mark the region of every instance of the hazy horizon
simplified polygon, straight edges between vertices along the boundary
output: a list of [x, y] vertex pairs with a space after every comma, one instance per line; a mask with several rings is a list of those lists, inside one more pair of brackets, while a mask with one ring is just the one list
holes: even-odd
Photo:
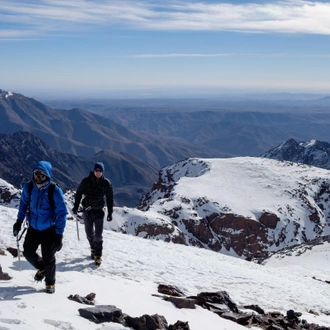
[[0, 79], [1, 88], [39, 99], [74, 97], [112, 97], [116, 98], [171, 97], [190, 97], [215, 96], [222, 93], [271, 92], [306, 92], [327, 93], [330, 89], [330, 24], [330, 3], [319, 1], [303, 1], [299, 0], [283, 1], [197, 1], [130, 1], [104, 0], [96, 2], [89, 0], [62, 1], [44, 0], [29, 2], [22, 0], [3, 0], [0, 4], [1, 17], [0, 36], [2, 72]]

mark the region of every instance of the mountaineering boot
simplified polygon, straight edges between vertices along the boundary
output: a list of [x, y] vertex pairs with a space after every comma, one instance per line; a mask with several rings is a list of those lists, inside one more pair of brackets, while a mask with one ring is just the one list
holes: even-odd
[[95, 264], [97, 267], [101, 265], [102, 259], [100, 256], [95, 256], [94, 254], [94, 260]]
[[45, 290], [46, 293], [51, 294], [55, 293], [55, 285], [46, 285]]
[[38, 282], [42, 281], [43, 280], [45, 276], [44, 274], [44, 270], [38, 270], [34, 277], [34, 280]]
[[95, 250], [93, 249], [91, 249], [91, 259], [94, 260]]

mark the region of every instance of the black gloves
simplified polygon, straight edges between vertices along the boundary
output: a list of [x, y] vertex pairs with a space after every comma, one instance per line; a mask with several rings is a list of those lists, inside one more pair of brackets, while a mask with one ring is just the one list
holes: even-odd
[[107, 220], [108, 222], [112, 221], [112, 214], [108, 214], [107, 216]]
[[18, 220], [17, 220], [15, 224], [13, 226], [13, 236], [16, 237], [21, 229], [22, 223], [22, 221]]
[[53, 246], [52, 246], [54, 251], [57, 252], [55, 251], [60, 251], [62, 247], [63, 244], [62, 243], [63, 235], [59, 234], [55, 234], [55, 237], [53, 242]]
[[72, 211], [76, 216], [78, 209], [75, 207], [73, 207], [72, 210]]

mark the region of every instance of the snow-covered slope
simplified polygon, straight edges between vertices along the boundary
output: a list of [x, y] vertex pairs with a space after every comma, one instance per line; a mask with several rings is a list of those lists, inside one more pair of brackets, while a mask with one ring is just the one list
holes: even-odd
[[[162, 315], [173, 325], [177, 320], [188, 321], [191, 330], [247, 329], [237, 324], [199, 307], [193, 310], [180, 309], [156, 296], [158, 283], [176, 285], [187, 295], [195, 295], [200, 292], [213, 292], [225, 290], [242, 311], [245, 305], [258, 305], [266, 311], [278, 311], [284, 314], [290, 309], [302, 313], [301, 319], [305, 319], [309, 322], [330, 327], [330, 312], [329, 307], [330, 285], [313, 279], [314, 275], [323, 279], [329, 279], [329, 262], [330, 244], [324, 244], [320, 250], [311, 249], [310, 253], [294, 257], [289, 260], [279, 259], [273, 264], [260, 265], [214, 252], [206, 249], [143, 239], [106, 230], [104, 232], [104, 253], [102, 266], [95, 270], [89, 257], [88, 243], [83, 233], [83, 226], [79, 225], [81, 241], [77, 240], [76, 225], [75, 221], [68, 220], [65, 232], [63, 249], [57, 254], [57, 281], [55, 294], [49, 295], [42, 292], [44, 284], [32, 281], [35, 271], [22, 257], [22, 271], [18, 271], [18, 260], [9, 254], [0, 257], [1, 268], [13, 278], [8, 281], [0, 281], [0, 328], [13, 330], [80, 329], [99, 329], [110, 330], [128, 329], [118, 324], [108, 323], [97, 325], [79, 316], [78, 309], [89, 307], [69, 300], [67, 296], [77, 294], [83, 297], [92, 292], [96, 294], [95, 301], [97, 305], [114, 305], [129, 315], [136, 317], [146, 314], [157, 314]], [[12, 226], [16, 218], [17, 210], [0, 204], [0, 223], [1, 227], [0, 248], [15, 247], [17, 243], [12, 235]], [[313, 258], [324, 266], [314, 271], [314, 264], [309, 262]], [[311, 309], [319, 315], [310, 314]]]
[[[54, 295], [47, 295], [42, 290], [45, 284], [32, 281], [36, 270], [22, 257], [22, 268], [20, 272], [17, 258], [13, 258], [7, 251], [5, 255], [0, 255], [1, 270], [13, 278], [8, 281], [0, 281], [0, 330], [91, 329], [117, 330], [126, 328], [116, 323], [107, 323], [97, 325], [79, 316], [78, 309], [88, 307], [67, 299], [71, 295], [77, 294], [83, 297], [94, 291], [96, 305], [114, 305], [133, 317], [156, 314], [163, 315], [171, 325], [178, 320], [188, 322], [191, 330], [245, 329], [236, 323], [226, 320], [200, 307], [192, 310], [180, 309], [156, 296], [158, 284], [167, 284], [176, 286], [188, 296], [203, 292], [226, 291], [241, 310], [247, 305], [258, 305], [267, 312], [278, 311], [284, 314], [291, 309], [302, 314], [301, 319], [330, 328], [330, 311], [329, 307], [330, 285], [325, 282], [330, 280], [330, 268], [329, 264], [330, 244], [326, 242], [292, 255], [275, 255], [263, 265], [250, 262], [205, 249], [150, 240], [114, 232], [110, 228], [126, 216], [126, 224], [134, 217], [136, 222], [142, 223], [144, 213], [151, 217], [152, 211], [133, 210], [116, 208], [113, 222], [109, 223], [105, 222], [103, 263], [99, 269], [95, 269], [89, 255], [88, 243], [84, 233], [83, 225], [78, 224], [80, 240], [77, 239], [76, 221], [68, 219], [65, 231], [63, 248], [57, 255], [57, 276], [56, 291]], [[0, 249], [5, 250], [9, 247], [16, 247], [16, 241], [12, 234], [12, 226], [16, 220], [19, 191], [1, 179], [0, 184]], [[195, 173], [192, 179], [197, 180], [196, 174], [205, 172], [207, 160], [191, 160], [200, 171]], [[72, 191], [66, 194], [68, 207], [72, 204]], [[187, 191], [193, 187], [187, 182]], [[304, 169], [301, 177], [307, 176]], [[230, 169], [235, 173], [233, 163]]]

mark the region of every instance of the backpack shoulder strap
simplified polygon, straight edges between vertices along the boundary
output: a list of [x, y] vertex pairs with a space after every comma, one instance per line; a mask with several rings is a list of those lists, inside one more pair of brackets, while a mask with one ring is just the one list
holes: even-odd
[[48, 190], [48, 196], [49, 202], [52, 208], [55, 208], [54, 194], [55, 186], [56, 188], [56, 183], [53, 183], [53, 182], [49, 185]]
[[33, 187], [33, 184], [32, 179], [30, 182], [29, 180], [28, 187], [28, 195], [30, 199], [32, 191]]
[[28, 195], [28, 211], [30, 211], [31, 197], [32, 190], [33, 188], [33, 183], [32, 181], [33, 180], [29, 181], [28, 186], [28, 191], [27, 189]]

